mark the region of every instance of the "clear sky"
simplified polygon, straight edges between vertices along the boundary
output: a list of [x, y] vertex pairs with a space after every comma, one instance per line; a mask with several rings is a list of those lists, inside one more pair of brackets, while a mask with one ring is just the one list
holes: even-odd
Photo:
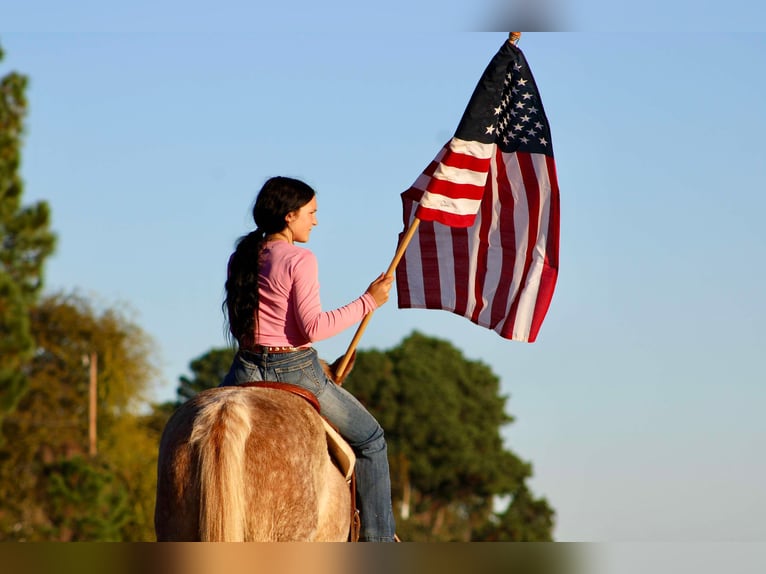
[[[651, 2], [621, 8], [596, 0], [575, 5], [552, 1], [546, 27], [569, 33], [525, 33], [520, 41], [534, 74], [550, 121], [561, 190], [561, 269], [556, 293], [536, 344], [513, 343], [444, 311], [397, 310], [395, 298], [375, 314], [359, 348], [392, 348], [414, 330], [449, 340], [469, 358], [487, 363], [500, 378], [514, 422], [505, 432], [509, 448], [534, 465], [533, 490], [557, 509], [557, 539], [575, 541], [766, 541], [766, 430], [763, 352], [766, 345], [765, 197], [766, 34], [756, 31], [765, 9], [736, 1], [707, 13], [682, 0], [658, 8]], [[358, 296], [393, 257], [402, 217], [399, 197], [452, 134], [481, 72], [505, 38], [505, 19], [497, 5], [449, 0], [313, 3], [292, 0], [261, 7], [251, 2], [223, 1], [208, 9], [200, 2], [138, 0], [110, 5], [82, 0], [66, 3], [30, 0], [3, 9], [0, 40], [6, 53], [0, 74], [14, 69], [30, 76], [30, 112], [23, 158], [25, 201], [48, 200], [60, 245], [47, 267], [48, 291], [78, 289], [107, 305], [128, 304], [134, 320], [154, 338], [161, 363], [156, 398], [171, 398], [191, 359], [226, 342], [221, 308], [226, 261], [237, 237], [252, 229], [249, 213], [255, 194], [267, 176], [282, 174], [303, 178], [318, 190], [319, 224], [308, 245], [318, 256], [324, 308], [337, 307]], [[326, 359], [343, 354], [354, 332], [316, 344]]]

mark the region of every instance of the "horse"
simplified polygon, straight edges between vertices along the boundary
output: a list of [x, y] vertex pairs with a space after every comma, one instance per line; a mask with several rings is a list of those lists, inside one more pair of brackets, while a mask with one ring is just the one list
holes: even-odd
[[[353, 452], [304, 397], [280, 389], [251, 386], [227, 386], [202, 391], [180, 406], [173, 414], [164, 428], [159, 447], [155, 512], [155, 532], [158, 541], [346, 541], [354, 538], [354, 489], [351, 482], [354, 460]], [[346, 464], [339, 464], [329, 450], [339, 451]], [[333, 367], [324, 366], [327, 374], [333, 373]]]

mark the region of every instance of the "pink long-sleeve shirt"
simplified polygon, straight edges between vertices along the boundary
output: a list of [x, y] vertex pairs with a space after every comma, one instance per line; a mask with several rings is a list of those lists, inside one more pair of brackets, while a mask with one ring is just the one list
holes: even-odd
[[289, 346], [300, 347], [336, 335], [360, 320], [368, 313], [377, 307], [374, 297], [368, 292], [350, 303], [335, 310], [323, 312], [320, 302], [317, 259], [309, 250], [284, 241], [268, 242], [261, 251], [259, 282], [259, 310], [256, 343], [267, 346]]

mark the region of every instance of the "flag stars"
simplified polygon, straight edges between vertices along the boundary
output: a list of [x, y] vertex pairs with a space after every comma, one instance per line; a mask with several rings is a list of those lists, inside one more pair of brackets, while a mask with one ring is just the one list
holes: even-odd
[[485, 133], [490, 135], [495, 133], [496, 129], [494, 125], [489, 125], [491, 126], [487, 126], [486, 129]]
[[523, 102], [517, 102], [515, 105], [516, 108], [519, 109], [524, 109], [525, 106]]
[[527, 92], [521, 95], [524, 100], [528, 100], [534, 96], [531, 93]]
[[[495, 108], [494, 109], [494, 115], [499, 115], [503, 112], [504, 106], [502, 105]], [[503, 103], [505, 103], [504, 101]]]
[[543, 137], [539, 139], [540, 144], [544, 146], [547, 146], [548, 144], [547, 139]]

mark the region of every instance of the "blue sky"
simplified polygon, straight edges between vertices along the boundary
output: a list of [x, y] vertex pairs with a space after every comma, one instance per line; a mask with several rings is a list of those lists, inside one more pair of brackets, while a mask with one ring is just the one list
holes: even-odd
[[[652, 15], [652, 3], [617, 9], [596, 1], [553, 5], [550, 27], [570, 33], [524, 33], [520, 44], [534, 73], [550, 121], [561, 190], [561, 271], [551, 308], [535, 344], [512, 343], [447, 312], [398, 310], [394, 300], [376, 313], [359, 347], [390, 349], [414, 329], [452, 341], [469, 358], [486, 362], [501, 379], [515, 423], [506, 430], [508, 446], [534, 466], [533, 491], [546, 497], [558, 513], [557, 539], [577, 541], [763, 541], [766, 537], [765, 384], [761, 356], [766, 342], [764, 188], [766, 34], [756, 31], [763, 8], [733, 2], [725, 14], [689, 9], [679, 1]], [[156, 341], [160, 371], [156, 398], [169, 398], [192, 358], [225, 343], [221, 305], [226, 261], [237, 237], [251, 229], [248, 215], [255, 193], [266, 178], [277, 173], [304, 178], [318, 190], [319, 222], [309, 246], [319, 257], [323, 305], [329, 309], [354, 299], [392, 259], [401, 225], [400, 192], [410, 185], [455, 128], [478, 77], [506, 36], [489, 24], [504, 20], [489, 0], [481, 9], [453, 1], [393, 2], [375, 9], [359, 3], [305, 4], [294, 0], [266, 9], [239, 2], [216, 3], [142, 2], [110, 6], [79, 0], [67, 5], [30, 1], [5, 8], [0, 37], [6, 55], [0, 73], [15, 69], [30, 76], [30, 111], [23, 161], [25, 201], [48, 200], [60, 246], [46, 269], [48, 290], [78, 290], [108, 305], [126, 304], [136, 322]], [[316, 345], [326, 359], [343, 354], [354, 330]]]

